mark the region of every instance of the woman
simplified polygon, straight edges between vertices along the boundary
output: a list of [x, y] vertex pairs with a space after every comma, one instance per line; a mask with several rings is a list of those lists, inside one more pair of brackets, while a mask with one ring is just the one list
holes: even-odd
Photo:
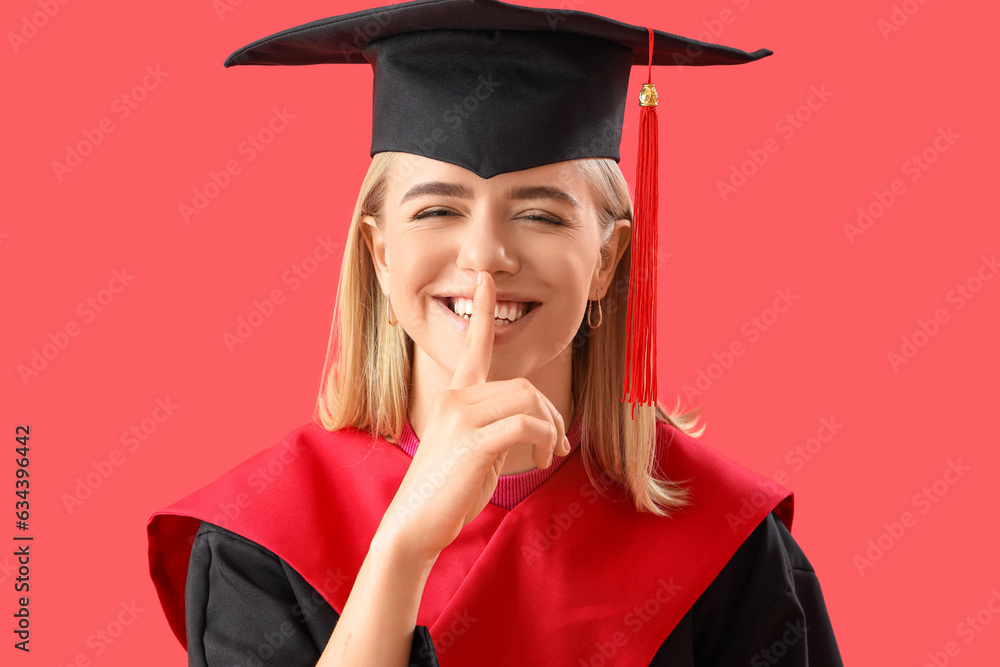
[[[349, 62], [359, 53], [376, 71], [372, 159], [353, 217], [342, 269], [335, 325], [315, 422], [294, 430], [283, 441], [150, 519], [150, 569], [174, 631], [189, 650], [190, 664], [377, 665], [550, 664], [611, 665], [842, 664], [814, 572], [790, 535], [791, 493], [701, 446], [691, 436], [695, 414], [669, 416], [656, 401], [619, 398], [622, 384], [656, 356], [635, 343], [644, 333], [630, 317], [641, 278], [650, 244], [617, 165], [625, 86], [632, 63], [734, 64], [764, 57], [631, 26], [580, 12], [526, 9], [487, 0], [425, 0], [320, 20], [258, 41], [232, 55], [226, 65]], [[364, 26], [367, 42], [349, 41]]]

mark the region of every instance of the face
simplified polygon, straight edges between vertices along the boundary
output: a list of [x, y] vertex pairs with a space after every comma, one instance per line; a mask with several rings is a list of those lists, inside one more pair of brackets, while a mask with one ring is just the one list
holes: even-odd
[[478, 271], [489, 271], [496, 287], [495, 334], [489, 380], [527, 377], [567, 351], [584, 317], [588, 301], [605, 296], [628, 238], [629, 221], [617, 220], [607, 242], [607, 258], [601, 258], [602, 232], [592, 191], [571, 160], [484, 179], [462, 167], [411, 154], [400, 154], [394, 162], [382, 214], [384, 223], [381, 232], [370, 215], [363, 218], [363, 229], [384, 294], [388, 292], [396, 319], [422, 353], [453, 374], [469, 323], [461, 313], [470, 312]]

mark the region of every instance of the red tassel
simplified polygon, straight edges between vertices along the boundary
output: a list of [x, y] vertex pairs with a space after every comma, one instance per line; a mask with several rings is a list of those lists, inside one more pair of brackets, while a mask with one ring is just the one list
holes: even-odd
[[636, 405], [655, 405], [657, 389], [656, 360], [656, 286], [658, 235], [658, 126], [656, 110], [656, 93], [651, 82], [651, 69], [653, 50], [653, 30], [649, 28], [649, 76], [640, 96], [641, 105], [635, 193], [627, 324], [627, 356], [622, 400], [632, 402], [632, 419]]

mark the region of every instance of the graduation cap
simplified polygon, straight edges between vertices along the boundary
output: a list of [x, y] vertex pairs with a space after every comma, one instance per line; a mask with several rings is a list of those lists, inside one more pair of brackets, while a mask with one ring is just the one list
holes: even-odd
[[651, 81], [652, 65], [689, 66], [728, 65], [755, 61], [773, 53], [765, 48], [750, 53], [625, 23], [582, 11], [523, 7], [492, 0], [416, 0], [326, 18], [282, 31], [240, 48], [228, 57], [224, 66], [251, 65], [370, 64], [374, 70], [372, 156], [383, 151], [407, 152], [462, 166], [483, 178], [566, 160], [601, 157], [618, 160], [629, 77], [632, 65], [648, 65], [647, 81], [637, 96], [641, 105], [628, 306], [628, 351], [623, 399], [635, 404], [656, 404], [655, 299], [657, 236], [657, 95]]

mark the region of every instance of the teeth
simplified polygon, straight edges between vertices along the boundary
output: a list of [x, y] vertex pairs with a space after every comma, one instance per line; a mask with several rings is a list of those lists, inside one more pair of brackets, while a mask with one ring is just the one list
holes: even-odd
[[[505, 320], [510, 322], [514, 322], [525, 314], [527, 309], [527, 304], [523, 302], [503, 302], [495, 304], [494, 318], [498, 320]], [[452, 308], [455, 313], [459, 315], [467, 318], [471, 317], [473, 303], [471, 299], [458, 297], [452, 299]]]

